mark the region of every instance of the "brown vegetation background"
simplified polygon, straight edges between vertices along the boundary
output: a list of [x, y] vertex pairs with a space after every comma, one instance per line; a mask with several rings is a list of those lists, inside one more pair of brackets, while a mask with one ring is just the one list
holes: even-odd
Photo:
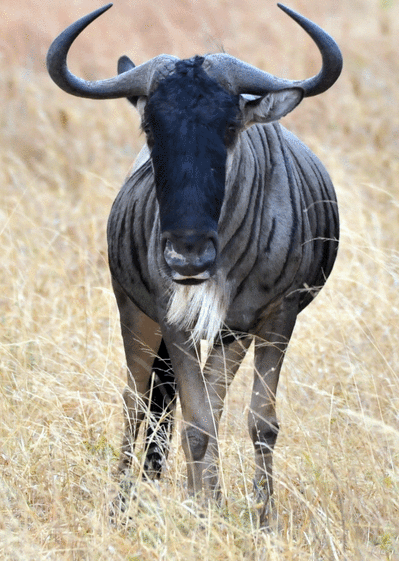
[[[69, 23], [100, 5], [95, 0], [3, 0], [0, 6], [0, 504], [0, 558], [6, 560], [146, 560], [163, 559], [340, 560], [399, 559], [399, 382], [398, 378], [399, 274], [399, 6], [397, 0], [290, 0], [289, 5], [327, 29], [342, 47], [345, 64], [341, 80], [326, 95], [306, 100], [283, 122], [316, 152], [329, 169], [337, 189], [342, 217], [342, 240], [338, 261], [325, 290], [299, 318], [282, 374], [277, 406], [282, 427], [275, 452], [276, 516], [271, 533], [256, 534], [251, 516], [252, 447], [245, 427], [251, 382], [249, 364], [238, 374], [229, 397], [221, 433], [223, 485], [227, 502], [223, 511], [209, 510], [201, 520], [185, 495], [184, 461], [177, 434], [164, 478], [159, 488], [139, 487], [140, 502], [131, 505], [129, 521], [111, 527], [106, 511], [121, 437], [124, 364], [117, 314], [107, 271], [105, 228], [110, 206], [141, 143], [136, 115], [124, 100], [98, 102], [73, 98], [58, 90], [45, 73], [44, 57], [51, 40]], [[143, 2], [115, 0], [114, 7], [87, 30], [70, 52], [70, 68], [87, 79], [114, 75], [118, 56], [126, 52], [139, 64], [162, 51], [183, 57], [221, 49], [282, 77], [303, 78], [317, 72], [320, 62], [317, 50], [299, 28], [269, 0], [163, 0]]]

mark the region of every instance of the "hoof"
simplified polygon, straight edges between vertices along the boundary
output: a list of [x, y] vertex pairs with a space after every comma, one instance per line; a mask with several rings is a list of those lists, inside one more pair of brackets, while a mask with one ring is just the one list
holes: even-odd
[[274, 503], [273, 499], [270, 495], [269, 489], [267, 484], [267, 480], [262, 480], [258, 482], [254, 480], [253, 482], [254, 496], [254, 509], [257, 515], [258, 525], [259, 529], [265, 530], [269, 530], [271, 521], [273, 515], [274, 507]]
[[135, 519], [140, 512], [144, 513], [153, 514], [159, 510], [159, 486], [158, 482], [152, 481], [138, 481], [130, 475], [126, 475], [120, 483], [118, 489], [109, 503], [109, 517], [112, 524], [116, 525], [119, 523], [126, 524]]
[[132, 502], [138, 500], [136, 485], [133, 477], [128, 475], [124, 477], [120, 483], [116, 492], [109, 502], [109, 516], [111, 524], [115, 525], [119, 522], [125, 522], [132, 519], [127, 513]]

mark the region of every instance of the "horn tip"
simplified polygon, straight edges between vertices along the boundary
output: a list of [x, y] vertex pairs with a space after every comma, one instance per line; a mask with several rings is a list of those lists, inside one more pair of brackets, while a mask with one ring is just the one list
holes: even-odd
[[90, 14], [94, 16], [94, 20], [95, 19], [111, 8], [113, 5], [112, 1], [111, 3], [106, 4]]
[[288, 7], [281, 3], [277, 3], [277, 6], [283, 11], [288, 14], [296, 13], [292, 10], [292, 9]]
[[101, 8], [102, 12], [102, 13], [106, 11], [112, 7], [113, 6], [113, 2], [111, 2], [105, 5]]

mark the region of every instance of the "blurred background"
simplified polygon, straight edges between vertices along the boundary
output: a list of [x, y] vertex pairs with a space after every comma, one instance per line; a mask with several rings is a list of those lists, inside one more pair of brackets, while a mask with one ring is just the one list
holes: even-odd
[[[325, 289], [299, 318], [280, 380], [277, 409], [282, 427], [275, 452], [276, 512], [272, 533], [257, 535], [251, 513], [252, 448], [245, 424], [251, 384], [250, 357], [233, 384], [220, 437], [226, 507], [222, 512], [210, 510], [200, 523], [186, 500], [184, 462], [177, 434], [161, 490], [141, 486], [145, 509], [131, 504], [132, 517], [123, 525], [109, 526], [107, 504], [122, 433], [122, 400], [125, 372], [117, 312], [109, 282], [105, 231], [109, 209], [143, 140], [136, 114], [125, 100], [97, 101], [74, 98], [57, 89], [45, 71], [45, 56], [50, 43], [67, 25], [101, 5], [93, 0], [2, 0], [0, 7], [0, 448], [0, 559], [260, 559], [399, 559], [398, 491], [399, 429], [398, 333], [399, 317], [399, 3], [395, 0], [291, 0], [286, 4], [319, 24], [336, 39], [344, 55], [344, 73], [326, 94], [306, 100], [282, 123], [307, 143], [328, 168], [336, 187], [341, 211], [342, 239], [337, 263]], [[270, 0], [160, 0], [153, 2], [114, 0], [114, 7], [88, 28], [72, 47], [68, 61], [73, 72], [89, 80], [114, 76], [119, 55], [128, 54], [137, 65], [162, 52], [183, 57], [223, 50], [278, 76], [300, 80], [319, 72], [319, 52], [304, 32]]]

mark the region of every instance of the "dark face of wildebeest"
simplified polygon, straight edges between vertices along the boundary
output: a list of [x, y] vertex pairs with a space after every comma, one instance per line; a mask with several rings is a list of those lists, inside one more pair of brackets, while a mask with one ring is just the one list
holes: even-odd
[[204, 281], [211, 276], [216, 263], [218, 248], [217, 228], [224, 196], [227, 149], [233, 144], [239, 125], [239, 96], [229, 94], [202, 70], [203, 57], [196, 57], [191, 60], [179, 61], [173, 73], [162, 81], [149, 98], [145, 108], [142, 127], [147, 135], [147, 142], [151, 152], [160, 217], [162, 247], [166, 268], [175, 282], [192, 284]]

